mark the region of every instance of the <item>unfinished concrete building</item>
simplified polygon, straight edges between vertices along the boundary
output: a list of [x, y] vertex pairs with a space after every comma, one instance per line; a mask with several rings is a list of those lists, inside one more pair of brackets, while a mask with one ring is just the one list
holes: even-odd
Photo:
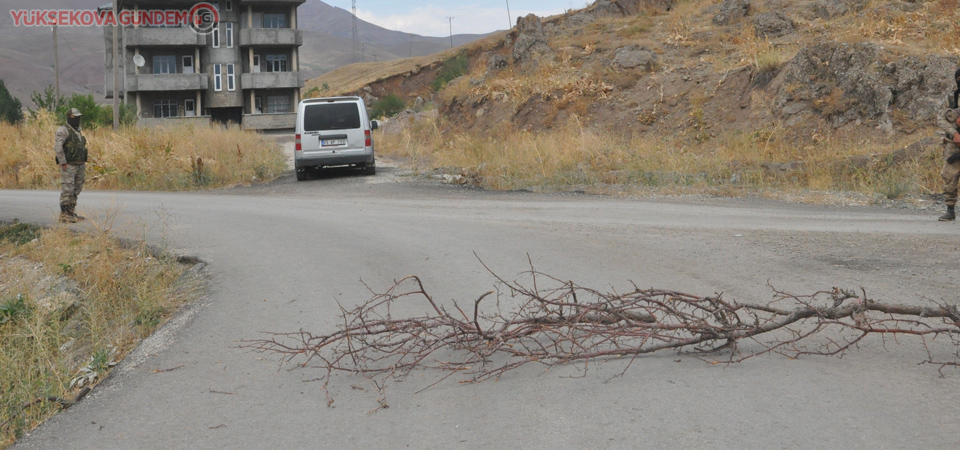
[[[139, 125], [149, 126], [177, 122], [206, 122], [237, 123], [248, 129], [293, 129], [296, 109], [304, 82], [299, 65], [299, 48], [302, 44], [302, 32], [297, 29], [297, 8], [306, 0], [220, 0], [210, 2], [218, 11], [219, 21], [211, 33], [199, 33], [189, 25], [176, 26], [144, 20], [118, 27], [120, 90], [121, 102], [136, 107]], [[134, 14], [162, 11], [177, 12], [187, 11], [198, 5], [196, 0], [122, 0], [120, 10]], [[105, 91], [108, 99], [114, 95], [113, 62], [113, 26], [105, 26]], [[109, 4], [100, 10], [113, 10]]]

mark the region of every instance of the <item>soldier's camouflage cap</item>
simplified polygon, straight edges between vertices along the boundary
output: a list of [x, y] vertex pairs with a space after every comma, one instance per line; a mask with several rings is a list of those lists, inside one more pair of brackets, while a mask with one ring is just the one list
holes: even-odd
[[81, 112], [76, 108], [71, 108], [68, 112], [68, 116], [78, 117], [82, 116]]

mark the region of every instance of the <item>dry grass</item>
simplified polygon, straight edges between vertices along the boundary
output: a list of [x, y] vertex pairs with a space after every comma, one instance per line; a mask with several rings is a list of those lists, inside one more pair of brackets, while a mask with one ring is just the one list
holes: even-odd
[[849, 37], [869, 40], [899, 47], [915, 53], [949, 53], [960, 56], [960, 11], [956, 0], [936, 0], [920, 4], [916, 11], [909, 12], [895, 7], [890, 1], [872, 0], [862, 16], [841, 21], [849, 24], [846, 30], [840, 29], [839, 34]]
[[[125, 248], [109, 237], [105, 230], [90, 234], [77, 234], [64, 227], [44, 229], [19, 224], [0, 226], [0, 254], [4, 255], [0, 269], [0, 320], [0, 356], [0, 448], [4, 448], [61, 408], [56, 402], [42, 401], [25, 408], [24, 404], [38, 398], [51, 396], [72, 400], [80, 389], [70, 385], [84, 367], [97, 373], [87, 384], [95, 384], [104, 378], [112, 362], [118, 361], [161, 324], [182, 304], [197, 295], [198, 284], [178, 282], [185, 269], [169, 257], [152, 257], [143, 247]], [[99, 225], [110, 223], [108, 212]]]
[[[665, 189], [670, 192], [701, 192], [721, 188], [731, 196], [743, 189], [762, 189], [836, 191], [852, 191], [892, 198], [938, 191], [940, 187], [939, 170], [940, 148], [930, 148], [914, 159], [893, 164], [883, 156], [908, 144], [908, 140], [878, 143], [865, 142], [844, 136], [819, 136], [807, 146], [799, 147], [776, 139], [783, 131], [775, 128], [756, 131], [727, 133], [700, 145], [684, 146], [682, 138], [672, 140], [651, 136], [626, 139], [609, 133], [586, 128], [575, 118], [551, 131], [537, 132], [521, 131], [506, 123], [481, 135], [461, 133], [445, 136], [441, 119], [425, 119], [405, 125], [399, 132], [379, 135], [380, 153], [403, 158], [424, 172], [438, 168], [459, 171], [489, 189], [559, 190], [584, 187], [600, 189], [605, 185], [630, 185]], [[865, 163], [856, 158], [877, 155]]]
[[[227, 128], [211, 126], [184, 126], [171, 129], [159, 128], [125, 128], [116, 133], [111, 130], [101, 129], [85, 132], [91, 159], [88, 164], [86, 189], [122, 190], [186, 190], [227, 186], [273, 179], [286, 169], [285, 158], [276, 144], [255, 133], [246, 132], [234, 126]], [[55, 189], [59, 187], [58, 168], [54, 161], [53, 143], [55, 130], [60, 125], [50, 114], [42, 114], [18, 127], [0, 123], [0, 188]]]

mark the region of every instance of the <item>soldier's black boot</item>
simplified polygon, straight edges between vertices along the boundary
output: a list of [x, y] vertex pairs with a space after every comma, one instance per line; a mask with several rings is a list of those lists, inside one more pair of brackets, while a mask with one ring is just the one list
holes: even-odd
[[955, 211], [955, 207], [953, 206], [948, 206], [945, 214], [939, 217], [939, 221], [952, 221], [956, 219]]
[[77, 219], [69, 211], [69, 207], [66, 205], [61, 205], [61, 213], [59, 218], [59, 222], [64, 223], [76, 223]]

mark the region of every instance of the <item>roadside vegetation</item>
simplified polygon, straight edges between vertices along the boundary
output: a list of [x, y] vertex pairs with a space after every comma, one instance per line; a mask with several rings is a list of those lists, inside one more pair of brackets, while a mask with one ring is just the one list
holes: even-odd
[[[47, 229], [20, 223], [0, 225], [0, 368], [0, 449], [5, 448], [43, 421], [70, 404], [83, 392], [103, 380], [114, 365], [169, 318], [178, 308], [198, 295], [202, 282], [201, 277], [169, 256], [149, 251], [144, 245], [122, 245], [109, 237], [109, 229], [81, 235], [61, 226]], [[110, 216], [90, 219], [99, 226], [110, 223]]]
[[375, 102], [370, 107], [370, 118], [376, 118], [391, 117], [396, 115], [406, 109], [406, 103], [403, 99], [396, 95], [390, 94]]
[[891, 157], [874, 159], [868, 153], [892, 153], [909, 140], [865, 148], [860, 141], [839, 136], [825, 137], [814, 145], [799, 147], [776, 137], [774, 129], [750, 133], [732, 132], [716, 138], [720, 143], [708, 151], [645, 135], [627, 138], [586, 128], [575, 120], [562, 127], [536, 132], [517, 130], [508, 122], [484, 135], [465, 133], [446, 134], [440, 131], [446, 125], [435, 117], [407, 123], [397, 132], [381, 134], [378, 138], [378, 150], [408, 163], [423, 174], [437, 168], [460, 173], [464, 179], [490, 189], [527, 189], [548, 191], [575, 188], [597, 193], [636, 193], [636, 189], [668, 194], [707, 193], [718, 195], [742, 195], [744, 190], [831, 191], [853, 191], [893, 200], [909, 193], [933, 193], [940, 189], [940, 153], [937, 145], [901, 160]]
[[[285, 158], [277, 144], [255, 133], [246, 132], [235, 126], [225, 127], [210, 126], [179, 126], [168, 128], [139, 128], [124, 125], [116, 134], [108, 126], [85, 130], [90, 152], [85, 189], [116, 190], [155, 190], [176, 191], [223, 187], [272, 180], [286, 169]], [[53, 143], [55, 130], [61, 125], [62, 118], [42, 108], [19, 125], [0, 123], [0, 188], [17, 189], [57, 189], [59, 185], [58, 168], [54, 162]]]

